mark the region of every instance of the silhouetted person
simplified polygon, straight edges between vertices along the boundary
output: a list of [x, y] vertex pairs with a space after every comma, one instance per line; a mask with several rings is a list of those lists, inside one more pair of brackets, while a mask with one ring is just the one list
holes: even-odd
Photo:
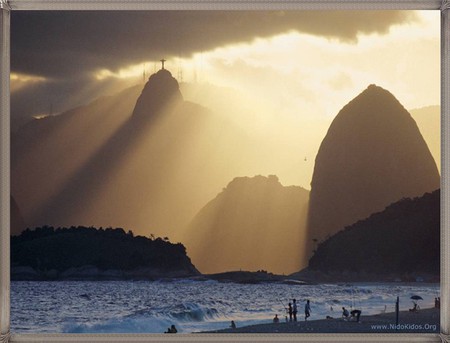
[[310, 306], [310, 300], [307, 300], [306, 304], [305, 305], [305, 322], [310, 316], [311, 309]]
[[279, 319], [277, 315], [277, 313], [273, 319], [273, 323], [279, 323]]
[[236, 329], [236, 325], [234, 321], [232, 319], [231, 323], [230, 328], [235, 329]]
[[353, 310], [350, 312], [352, 317], [354, 318], [356, 317], [358, 323], [360, 321], [361, 311], [362, 310], [355, 310], [357, 309]]
[[412, 309], [409, 309], [410, 312], [418, 312], [418, 304], [415, 302], [412, 303], [414, 304]]
[[292, 305], [290, 302], [288, 305], [289, 321], [292, 322], [293, 318], [293, 310]]
[[349, 317], [349, 311], [344, 307], [342, 307], [343, 313], [342, 311], [342, 316], [345, 320], [346, 319]]
[[298, 311], [297, 306], [296, 299], [293, 299], [293, 319], [296, 323], [297, 319], [297, 313]]
[[168, 330], [164, 333], [176, 333], [178, 332], [175, 326], [176, 325], [171, 325], [171, 327], [167, 329]]
[[436, 297], [435, 300], [435, 308], [440, 308], [440, 297]]

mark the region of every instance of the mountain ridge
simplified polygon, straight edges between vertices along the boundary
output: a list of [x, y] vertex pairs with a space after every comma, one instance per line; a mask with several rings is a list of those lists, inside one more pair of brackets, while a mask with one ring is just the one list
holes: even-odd
[[440, 189], [416, 198], [405, 198], [386, 207], [383, 211], [375, 213], [365, 219], [346, 227], [326, 240], [319, 243], [315, 252], [309, 261], [308, 270], [313, 271], [318, 271], [329, 274], [346, 272], [350, 273], [388, 275], [423, 274], [439, 275], [440, 262]]
[[259, 175], [252, 177], [237, 177], [230, 181], [227, 186], [203, 207], [192, 220], [185, 231], [183, 240], [194, 262], [202, 273], [215, 273], [227, 270], [259, 270], [264, 269], [278, 274], [292, 272], [299, 269], [298, 257], [301, 249], [309, 192], [298, 186], [283, 186], [275, 175], [264, 176]]

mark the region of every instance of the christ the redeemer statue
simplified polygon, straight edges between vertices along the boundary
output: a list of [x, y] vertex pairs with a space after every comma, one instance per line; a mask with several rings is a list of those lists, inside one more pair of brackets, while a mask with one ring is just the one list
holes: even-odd
[[164, 59], [159, 60], [162, 62], [162, 70], [166, 69], [164, 67], [164, 62], [167, 60]]

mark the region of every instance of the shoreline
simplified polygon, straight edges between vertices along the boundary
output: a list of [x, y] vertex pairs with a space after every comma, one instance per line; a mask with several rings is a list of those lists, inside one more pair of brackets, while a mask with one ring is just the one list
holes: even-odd
[[286, 284], [298, 287], [320, 284], [349, 285], [371, 285], [382, 284], [413, 285], [418, 286], [422, 285], [439, 284], [439, 281], [430, 280], [430, 279], [418, 281], [410, 280], [400, 281], [396, 281], [386, 278], [382, 278], [366, 280], [356, 279], [346, 279], [345, 281], [338, 279], [331, 280], [309, 279], [303, 279], [294, 277], [290, 275], [279, 275], [266, 272], [248, 272], [244, 271], [234, 272], [227, 272], [216, 274], [190, 274], [183, 270], [161, 271], [157, 269], [149, 268], [138, 268], [130, 270], [116, 269], [101, 269], [92, 265], [84, 265], [79, 267], [66, 269], [62, 271], [52, 270], [37, 270], [29, 266], [11, 266], [11, 281], [80, 281], [161, 281], [170, 282], [182, 280], [187, 280], [200, 282], [211, 281], [216, 281], [220, 283], [251, 284], [264, 284], [268, 283], [281, 284]]
[[340, 333], [440, 333], [440, 309], [434, 308], [426, 308], [414, 313], [407, 311], [400, 311], [399, 316], [399, 327], [395, 328], [396, 318], [396, 314], [393, 312], [364, 316], [363, 312], [359, 323], [354, 320], [343, 320], [342, 318], [326, 319], [316, 319], [308, 321], [270, 323], [252, 325], [240, 327], [237, 321], [238, 328], [234, 329], [229, 328], [218, 330], [200, 332], [203, 333], [229, 333], [233, 334], [242, 333]]

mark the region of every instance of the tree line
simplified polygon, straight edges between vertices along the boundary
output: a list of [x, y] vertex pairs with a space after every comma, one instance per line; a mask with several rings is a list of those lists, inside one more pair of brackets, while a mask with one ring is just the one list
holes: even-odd
[[91, 265], [103, 270], [111, 269], [130, 270], [143, 267], [156, 268], [166, 270], [174, 270], [193, 267], [184, 247], [181, 243], [174, 244], [170, 242], [168, 238], [135, 236], [131, 230], [127, 232], [122, 228], [99, 228], [79, 226], [63, 227], [42, 226], [34, 229], [27, 229], [18, 236], [11, 236], [11, 258], [12, 266], [29, 266], [39, 271], [54, 269], [58, 271], [63, 271], [71, 268]]

